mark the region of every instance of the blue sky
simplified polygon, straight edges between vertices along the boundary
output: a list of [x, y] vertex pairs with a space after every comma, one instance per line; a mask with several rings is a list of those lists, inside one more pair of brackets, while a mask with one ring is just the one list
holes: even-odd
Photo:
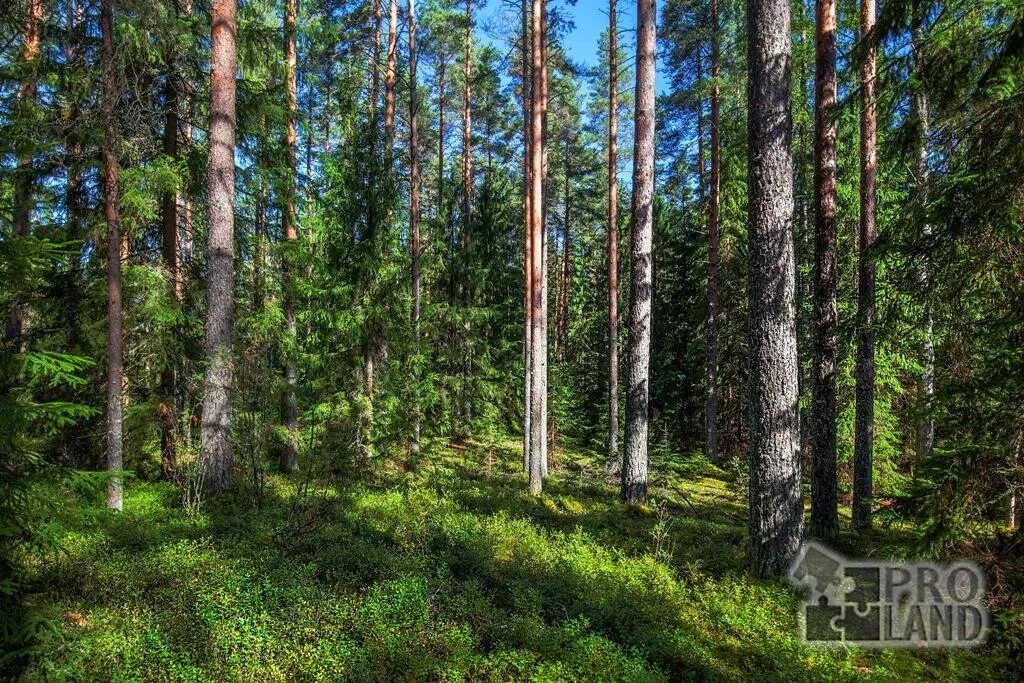
[[[606, 30], [608, 23], [608, 0], [578, 0], [574, 6], [563, 0], [549, 0], [549, 5], [571, 18], [574, 27], [562, 40], [563, 47], [575, 63], [587, 66], [595, 66], [599, 61], [597, 53], [601, 33]], [[507, 0], [486, 0], [486, 6], [478, 16], [477, 24], [485, 39], [506, 50], [508, 46], [496, 35], [486, 35], [490, 33], [503, 33], [510, 21], [515, 21], [517, 29], [519, 25], [518, 2], [513, 1], [514, 7], [510, 7]], [[618, 24], [621, 58], [632, 64], [634, 45], [633, 33], [636, 23], [636, 4], [627, 0], [618, 0]], [[659, 63], [656, 83], [659, 94], [664, 92], [665, 84]]]

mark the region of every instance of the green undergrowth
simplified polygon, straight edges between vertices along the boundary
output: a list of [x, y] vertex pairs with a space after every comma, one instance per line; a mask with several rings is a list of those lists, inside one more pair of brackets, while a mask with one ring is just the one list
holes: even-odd
[[[48, 531], [60, 537], [62, 550], [31, 562], [37, 609], [58, 625], [25, 675], [32, 679], [192, 681], [353, 680], [553, 681], [804, 680], [997, 680], [1009, 674], [1009, 658], [994, 644], [983, 652], [887, 651], [806, 647], [798, 637], [798, 595], [781, 583], [755, 580], [744, 572], [744, 505], [734, 477], [697, 457], [657, 454], [650, 507], [630, 510], [617, 503], [615, 483], [602, 473], [600, 456], [577, 449], [560, 450], [542, 497], [528, 496], [515, 440], [456, 448], [436, 443], [426, 449], [413, 473], [397, 463], [376, 462], [374, 476], [358, 482], [331, 478], [303, 486], [303, 474], [268, 477], [262, 511], [254, 511], [246, 486], [207, 502], [200, 513], [186, 513], [169, 484], [132, 482], [127, 489], [123, 515], [108, 514], [97, 501], [68, 498], [70, 502]], [[891, 553], [901, 544], [896, 532], [879, 532], [858, 547], [862, 552]]]

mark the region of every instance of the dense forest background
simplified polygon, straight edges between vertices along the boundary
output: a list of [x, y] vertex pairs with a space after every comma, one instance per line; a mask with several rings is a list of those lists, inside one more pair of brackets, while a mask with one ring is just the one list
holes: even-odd
[[[1019, 662], [1024, 511], [1024, 14], [1017, 0], [750, 1], [700, 0], [624, 3], [337, 0], [244, 0], [165, 0], [17, 0], [0, 11], [0, 307], [6, 320], [0, 363], [2, 605], [8, 667], [24, 668], [59, 610], [41, 568], [75, 542], [71, 524], [98, 510], [99, 490], [131, 520], [162, 490], [168, 510], [284, 519], [274, 532], [310, 543], [328, 514], [314, 504], [329, 487], [411, 487], [445, 461], [469, 479], [503, 470], [501, 497], [544, 488], [553, 501], [601, 484], [608, 502], [651, 503], [657, 563], [669, 515], [702, 515], [682, 492], [677, 508], [658, 505], [708, 467], [733, 487], [747, 531], [718, 542], [741, 550], [737, 565], [760, 577], [780, 575], [803, 534], [804, 498], [811, 502], [806, 532], [865, 552], [977, 559], [991, 577], [997, 654]], [[584, 609], [594, 630], [623, 648], [624, 666], [683, 676], [689, 655], [625, 635]], [[601, 12], [610, 23], [585, 65], [563, 47], [580, 12]], [[787, 540], [758, 527], [781, 504], [763, 499], [776, 484], [796, 507]], [[785, 187], [763, 187], [764, 158], [788, 162]], [[792, 314], [792, 346], [772, 346], [772, 324]], [[785, 59], [754, 69], [771, 40], [785, 41]], [[787, 217], [759, 231], [767, 200], [779, 201]], [[792, 419], [760, 419], [793, 391]], [[638, 525], [635, 509], [609, 507], [600, 514]], [[380, 600], [395, 605], [407, 596], [398, 582]], [[392, 662], [372, 675], [386, 679], [406, 665]], [[712, 678], [758, 669], [749, 662]]]

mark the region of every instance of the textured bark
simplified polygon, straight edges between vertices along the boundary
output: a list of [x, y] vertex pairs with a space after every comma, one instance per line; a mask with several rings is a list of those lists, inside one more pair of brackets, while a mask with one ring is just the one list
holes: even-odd
[[[162, 228], [161, 257], [170, 277], [173, 300], [181, 302], [182, 286], [179, 258], [179, 233], [178, 196], [176, 191], [170, 190], [164, 193], [161, 199], [161, 216]], [[163, 478], [170, 478], [176, 466], [176, 423], [175, 412], [176, 372], [172, 365], [161, 372], [161, 388], [162, 398], [159, 410], [161, 438], [161, 470]], [[172, 159], [178, 158], [178, 135], [180, 102], [173, 50], [167, 56], [167, 69], [164, 93], [164, 106], [165, 110], [162, 149], [163, 154]]]
[[562, 247], [558, 293], [558, 301], [556, 309], [556, 358], [560, 361], [564, 361], [568, 334], [568, 314], [570, 302], [571, 270], [570, 226], [571, 210], [571, 148], [567, 138], [565, 149], [564, 200]]
[[[713, 462], [718, 459], [718, 391], [717, 387], [718, 353], [718, 317], [717, 313], [720, 228], [719, 224], [721, 175], [720, 112], [721, 89], [719, 84], [720, 68], [720, 39], [719, 0], [711, 0], [712, 39], [711, 76], [712, 80], [711, 103], [711, 141], [710, 199], [708, 210], [708, 301], [707, 324], [707, 354], [705, 372], [705, 449], [707, 457]], [[701, 172], [703, 176], [703, 159]]]
[[762, 577], [783, 575], [800, 546], [803, 523], [799, 460], [798, 377], [795, 318], [795, 269], [792, 227], [793, 199], [792, 159], [790, 145], [790, 12], [788, 0], [748, 0], [748, 150], [749, 328], [751, 397], [750, 418], [749, 553], [752, 573]]
[[[102, 109], [104, 136], [102, 152], [104, 177], [104, 206], [107, 225], [108, 349], [106, 438], [107, 442], [107, 469], [118, 473], [123, 467], [123, 397], [122, 393], [123, 371], [123, 340], [122, 327], [123, 317], [121, 283], [121, 240], [119, 223], [118, 166], [117, 152], [118, 134], [115, 108], [118, 97], [118, 87], [114, 70], [113, 19], [112, 0], [102, 0], [100, 18], [102, 38], [101, 58], [104, 83]], [[123, 485], [120, 477], [115, 475], [110, 478], [107, 488], [107, 508], [119, 511], [123, 509]]]
[[395, 95], [397, 48], [397, 10], [398, 0], [389, 0], [389, 24], [387, 58], [385, 77], [385, 155], [387, 160], [386, 167], [387, 172], [391, 172], [390, 161], [393, 157], [393, 153], [395, 129], [395, 108], [396, 104]]
[[444, 179], [446, 126], [445, 121], [446, 93], [446, 56], [442, 44], [439, 49], [437, 69], [438, 87], [438, 162], [436, 211], [442, 216], [444, 210]]
[[[19, 84], [18, 109], [25, 113], [35, 104], [38, 83], [31, 66], [40, 52], [40, 36], [43, 20], [43, 0], [28, 0], [26, 9], [25, 30], [22, 58], [31, 73]], [[29, 234], [32, 215], [32, 199], [34, 180], [31, 149], [22, 149], [18, 144], [17, 167], [13, 185], [13, 220], [12, 231], [14, 236], [25, 236]], [[26, 323], [26, 312], [23, 306], [16, 303], [9, 315], [5, 332], [6, 340], [17, 340], [23, 335]]]
[[[418, 121], [419, 102], [417, 88], [417, 53], [416, 36], [417, 30], [415, 0], [408, 0], [409, 30], [408, 42], [409, 52], [409, 70], [410, 86], [409, 90], [410, 162], [410, 231], [410, 239], [412, 291], [412, 319], [414, 351], [418, 352], [420, 336], [420, 261], [421, 253], [420, 230], [420, 160]], [[413, 448], [418, 452], [420, 440], [420, 425], [419, 398], [418, 393], [414, 396], [413, 417]]]
[[530, 8], [527, 0], [521, 0], [521, 56], [522, 64], [521, 85], [524, 113], [523, 147], [524, 151], [524, 283], [524, 419], [523, 464], [524, 471], [530, 472], [531, 455], [532, 384], [532, 293], [533, 292], [531, 211], [532, 180], [531, 176], [532, 164], [531, 138], [532, 126], [532, 40], [530, 16]]
[[[297, 0], [285, 0], [284, 31], [285, 80], [286, 100], [286, 127], [283, 139], [287, 163], [282, 211], [282, 232], [286, 241], [293, 242], [297, 239], [296, 210], [297, 135], [296, 128], [297, 106], [297, 51], [296, 46], [297, 24]], [[282, 472], [289, 473], [296, 469], [298, 458], [297, 429], [297, 402], [295, 390], [297, 379], [297, 369], [294, 346], [296, 339], [296, 306], [294, 265], [287, 251], [282, 261], [283, 307], [289, 348], [286, 354], [284, 374], [285, 384], [284, 411], [284, 425], [288, 435], [280, 457], [279, 467]]]
[[861, 105], [860, 120], [860, 213], [859, 236], [858, 297], [859, 331], [856, 372], [856, 403], [852, 522], [855, 529], [870, 528], [872, 511], [875, 372], [874, 341], [876, 272], [871, 251], [876, 239], [877, 129], [875, 92], [876, 88], [875, 0], [861, 0], [860, 13], [861, 41], [867, 41], [868, 49], [860, 70]]
[[201, 442], [205, 487], [210, 490], [222, 490], [231, 486], [233, 463], [230, 436], [231, 415], [232, 355], [234, 252], [234, 221], [236, 65], [237, 0], [214, 0], [212, 7], [211, 97], [209, 129], [210, 147], [207, 172], [208, 198], [208, 232], [206, 252], [207, 274], [205, 353], [207, 366], [205, 371]]
[[619, 419], [618, 298], [618, 187], [617, 116], [618, 100], [617, 96], [618, 78], [617, 11], [616, 0], [609, 0], [609, 87], [608, 98], [609, 112], [607, 174], [607, 228], [608, 250], [608, 364], [609, 368], [608, 413], [609, 422], [608, 445], [606, 456], [606, 469], [610, 472], [617, 472], [621, 465], [618, 443], [619, 437]]
[[530, 263], [531, 277], [530, 317], [532, 353], [530, 360], [532, 379], [530, 387], [530, 432], [529, 485], [531, 493], [538, 494], [542, 491], [543, 473], [543, 446], [546, 440], [546, 426], [543, 409], [543, 363], [546, 359], [547, 349], [543, 319], [542, 283], [543, 275], [543, 215], [542, 211], [543, 195], [542, 141], [543, 131], [542, 74], [544, 67], [542, 56], [542, 34], [545, 21], [542, 0], [533, 0], [532, 8], [531, 71], [531, 103], [530, 118], [531, 122], [529, 154], [530, 160], [530, 218], [528, 226], [531, 241], [530, 252], [532, 256]]
[[625, 451], [621, 477], [621, 499], [628, 504], [645, 504], [647, 500], [649, 378], [653, 273], [652, 252], [654, 183], [656, 17], [656, 0], [637, 0], [637, 37], [634, 136], [633, 188], [631, 210], [632, 239], [629, 337], [627, 353], [627, 397]]
[[818, 0], [816, 4], [815, 130], [815, 157], [814, 178], [816, 207], [814, 283], [814, 329], [812, 407], [812, 477], [810, 534], [830, 541], [838, 535], [836, 449], [837, 285], [836, 119], [835, 114], [837, 90], [836, 65], [836, 35], [837, 25], [835, 0]]
[[464, 46], [463, 121], [462, 142], [462, 179], [463, 189], [462, 216], [462, 242], [464, 248], [469, 249], [472, 205], [472, 158], [471, 111], [472, 47], [472, 33], [473, 29], [472, 6], [472, 0], [466, 0], [465, 7], [465, 16], [466, 28]]
[[542, 16], [540, 27], [540, 80], [541, 134], [539, 140], [541, 163], [540, 223], [538, 228], [541, 234], [541, 249], [533, 255], [541, 260], [541, 272], [540, 289], [541, 303], [540, 324], [545, 347], [539, 361], [540, 374], [534, 378], [539, 385], [538, 394], [540, 402], [541, 420], [545, 428], [539, 447], [542, 476], [546, 478], [548, 474], [548, 404], [547, 400], [548, 386], [548, 360], [549, 278], [548, 229], [547, 225], [548, 207], [547, 203], [549, 166], [548, 131], [549, 84], [548, 61], [548, 21], [547, 0], [541, 0], [540, 9]]
[[376, 121], [379, 93], [380, 62], [381, 42], [382, 0], [374, 0], [373, 9], [373, 62], [370, 68], [370, 83], [369, 102], [371, 110], [371, 117]]
[[[914, 76], [913, 109], [912, 115], [917, 125], [917, 170], [915, 182], [919, 208], [926, 212], [929, 199], [929, 108], [928, 95], [924, 88], [924, 65], [921, 53], [924, 37], [924, 8], [920, 0], [915, 0], [913, 4], [912, 56]], [[922, 347], [922, 372], [919, 385], [921, 415], [918, 438], [918, 458], [924, 458], [931, 454], [934, 442], [934, 423], [932, 411], [935, 390], [934, 381], [934, 364], [935, 356], [933, 336], [933, 321], [930, 297], [930, 258], [926, 250], [918, 276], [924, 293], [924, 341]], [[927, 243], [932, 229], [926, 218], [923, 228], [923, 234]]]

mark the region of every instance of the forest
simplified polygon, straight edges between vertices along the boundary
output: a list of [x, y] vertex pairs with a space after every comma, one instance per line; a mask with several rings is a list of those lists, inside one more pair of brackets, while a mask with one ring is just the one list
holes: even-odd
[[[1024, 7], [1019, 0], [81, 0], [4, 0], [0, 23], [0, 679], [37, 681], [350, 681], [1019, 680], [1024, 663]], [[962, 567], [978, 572], [979, 641], [932, 645], [909, 624], [899, 648], [856, 636], [854, 609], [839, 587], [835, 643], [812, 635], [837, 594], [798, 580], [816, 548], [830, 548], [857, 565]]]

